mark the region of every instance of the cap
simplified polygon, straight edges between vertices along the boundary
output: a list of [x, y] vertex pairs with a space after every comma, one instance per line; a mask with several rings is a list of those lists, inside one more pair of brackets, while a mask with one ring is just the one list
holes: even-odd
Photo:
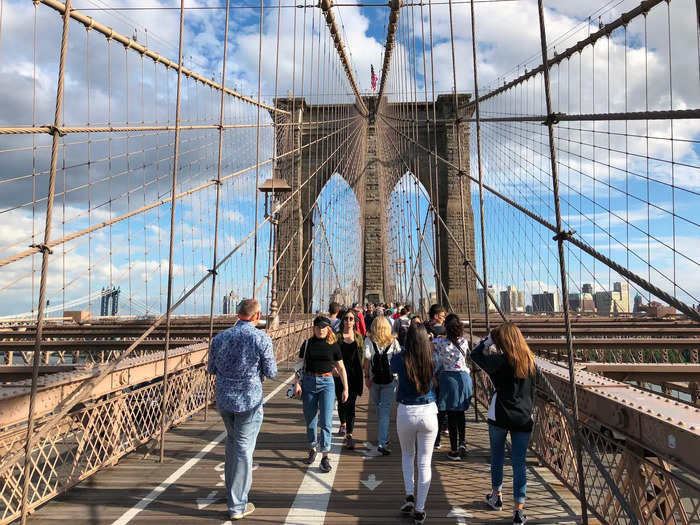
[[323, 327], [327, 327], [331, 326], [331, 322], [327, 317], [323, 316], [318, 316], [314, 319], [313, 324], [314, 326]]

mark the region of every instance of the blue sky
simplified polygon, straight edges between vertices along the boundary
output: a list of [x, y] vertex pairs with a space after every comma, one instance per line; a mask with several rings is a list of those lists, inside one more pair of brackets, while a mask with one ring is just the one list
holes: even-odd
[[[700, 124], [688, 120], [675, 122], [672, 131], [667, 121], [614, 124], [559, 125], [558, 138], [563, 214], [582, 239], [656, 283], [692, 304], [700, 297], [697, 261]], [[555, 110], [574, 113], [671, 108], [700, 108], [694, 3], [680, 0], [654, 7], [647, 18], [647, 39], [641, 19], [575, 58], [552, 71]], [[92, 135], [89, 145], [84, 134], [66, 138], [61, 149], [53, 238], [68, 234], [168, 196], [173, 132], [149, 134]], [[100, 36], [71, 24], [64, 122], [75, 125], [173, 123], [175, 76]], [[169, 207], [164, 205], [63, 245], [52, 260], [49, 294], [52, 303], [86, 296], [111, 283], [132, 290], [131, 313], [161, 310]], [[12, 0], [4, 13], [0, 49], [1, 125], [45, 124], [52, 121], [60, 16], [46, 6]], [[318, 39], [319, 15], [317, 9], [282, 8], [279, 61], [276, 56], [277, 36], [276, 3], [265, 4], [261, 99], [269, 104], [276, 94], [303, 94], [313, 103], [347, 102], [349, 90], [331, 45]], [[1, 184], [0, 258], [37, 241], [43, 226], [49, 137], [24, 135], [0, 140]], [[543, 127], [537, 124], [517, 125], [484, 124], [486, 182], [553, 222]], [[496, 285], [516, 284], [535, 291], [558, 285], [551, 234], [531, 225], [492, 198], [487, 197], [487, 260]], [[535, 1], [477, 3], [481, 93], [540, 63]], [[175, 289], [180, 293], [204, 274], [210, 263], [213, 186], [183, 198], [177, 216]], [[369, 91], [371, 63], [380, 73], [389, 9], [343, 6], [334, 9], [361, 91]], [[177, 9], [145, 11], [99, 11], [100, 3], [87, 0], [75, 7], [174, 60], [177, 54]], [[226, 85], [257, 98], [259, 10], [234, 9], [231, 15]], [[220, 9], [187, 10], [184, 63], [208, 78], [220, 79], [224, 19]], [[571, 0], [547, 10], [549, 42], [560, 51], [598, 29], [598, 15], [604, 24], [636, 4], [629, 0], [603, 10]], [[255, 226], [255, 170], [246, 171], [225, 183], [220, 253], [231, 251]], [[180, 171], [182, 192], [205, 184], [216, 176], [216, 131], [184, 133]], [[36, 299], [39, 262], [36, 256], [0, 269], [1, 315], [29, 311]], [[387, 94], [401, 101], [397, 80], [403, 78], [410, 27], [416, 34], [416, 87], [421, 101], [431, 67], [422, 75], [421, 8], [404, 8]], [[434, 6], [431, 21], [423, 8], [423, 30], [433, 29], [436, 94], [451, 91], [453, 84], [447, 5]], [[231, 289], [239, 296], [252, 292], [252, 240], [240, 248], [223, 269], [216, 302]], [[469, 22], [466, 5], [454, 6], [457, 90], [473, 91]], [[226, 131], [223, 173], [232, 173], [255, 164], [257, 137], [251, 128]], [[186, 81], [183, 90], [183, 122], [214, 123], [218, 114], [218, 96], [207, 87]], [[510, 113], [541, 114], [541, 93], [534, 83], [481, 106], [484, 116]], [[571, 252], [572, 291], [587, 281], [605, 289], [618, 278], [590, 258]], [[335, 178], [318, 201], [328, 225], [337, 229], [337, 197], [349, 191]], [[231, 102], [226, 107], [227, 122], [253, 124], [258, 120], [254, 106]], [[258, 233], [257, 283], [267, 271], [268, 226]], [[319, 59], [318, 41], [322, 45], [325, 93], [317, 94], [319, 74], [311, 87], [311, 52]], [[184, 312], [202, 312], [208, 308], [208, 284], [185, 305]], [[273, 150], [269, 126], [261, 131], [260, 160], [269, 158]], [[530, 260], [516, 259], [511, 246], [519, 244], [530, 248]], [[36, 31], [36, 55], [26, 43], [27, 31]], [[109, 5], [144, 7], [143, 1], [123, 0]], [[269, 164], [259, 169], [259, 183], [271, 175]], [[223, 6], [221, 1], [187, 3], [199, 7]], [[472, 200], [478, 225], [478, 200], [472, 187]], [[260, 198], [256, 222], [263, 220], [264, 209]], [[260, 122], [271, 124], [270, 115], [263, 109]], [[472, 144], [472, 174], [476, 174], [475, 148]], [[174, 6], [174, 2], [154, 2], [147, 5]], [[355, 261], [357, 248], [351, 249], [346, 257]], [[345, 215], [355, 216], [356, 210], [343, 207]], [[345, 265], [349, 276], [357, 264]]]

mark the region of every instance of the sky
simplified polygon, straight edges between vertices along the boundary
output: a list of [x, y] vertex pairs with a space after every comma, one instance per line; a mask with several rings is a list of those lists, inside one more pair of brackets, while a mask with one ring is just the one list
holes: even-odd
[[[691, 304], [700, 302], [699, 260], [700, 124], [696, 119], [674, 122], [629, 122], [626, 129], [604, 123], [561, 126], [558, 132], [564, 222], [595, 247]], [[695, 4], [689, 0], [662, 3], [623, 31], [552, 71], [555, 111], [574, 113], [700, 107]], [[76, 135], [62, 142], [53, 237], [71, 233], [169, 196], [173, 133]], [[277, 2], [264, 3], [260, 44], [260, 8], [241, 1], [231, 10], [226, 84], [256, 99], [260, 66], [260, 100], [273, 105], [275, 96], [303, 95], [312, 103], [346, 102], [351, 98], [332, 46], [313, 49], [310, 34], [319, 42], [319, 10], [282, 7], [278, 30]], [[100, 287], [114, 285], [130, 291], [130, 313], [161, 312], [166, 281], [169, 205], [163, 205], [64, 245], [50, 269], [48, 296], [59, 313], [63, 302], [92, 296], [90, 307], [96, 309]], [[63, 122], [76, 125], [172, 123], [174, 118], [175, 74], [72, 22], [70, 29]], [[18, 0], [5, 0], [0, 37], [0, 126], [52, 124], [61, 19], [52, 8]], [[454, 78], [448, 5], [427, 7], [404, 7], [387, 90], [390, 100], [402, 101], [409, 35], [417, 35], [415, 91], [431, 96], [447, 92], [473, 92], [469, 6], [457, 3], [453, 8], [454, 47], [457, 60]], [[0, 136], [0, 258], [39, 240], [43, 229], [50, 136]], [[554, 222], [544, 129], [540, 124], [483, 124], [486, 183]], [[557, 286], [555, 247], [550, 233], [528, 223], [493, 196], [486, 195], [487, 268], [499, 288], [513, 283], [535, 292]], [[480, 90], [482, 94], [541, 63], [536, 1], [477, 2], [476, 6]], [[258, 231], [258, 256], [253, 270], [253, 239], [237, 247], [265, 218], [264, 206], [254, 187], [272, 174], [269, 163], [230, 179], [223, 187], [221, 254], [236, 250], [227, 263], [216, 294], [216, 305], [229, 290], [240, 296], [251, 293], [267, 271], [269, 227], [263, 224]], [[73, 7], [171, 59], [178, 59], [179, 2], [158, 0], [74, 0]], [[183, 198], [176, 214], [175, 290], [181, 295], [211, 267], [214, 185]], [[381, 73], [389, 9], [344, 4], [333, 9], [361, 92], [370, 93], [370, 64]], [[186, 1], [184, 66], [220, 82], [224, 33], [224, 3], [219, 0]], [[559, 52], [636, 5], [634, 1], [567, 2], [545, 3], [549, 44]], [[0, 268], [0, 315], [31, 311], [35, 306], [40, 258], [34, 257]], [[179, 191], [194, 189], [216, 177], [216, 130], [183, 136]], [[263, 127], [259, 139], [252, 128], [227, 130], [222, 165], [225, 174], [236, 172], [270, 157], [274, 150], [271, 127]], [[541, 87], [533, 83], [482, 105], [483, 115], [543, 114]], [[183, 123], [210, 123], [218, 114], [218, 95], [207, 87], [184, 82]], [[618, 277], [577, 252], [570, 252], [572, 290], [589, 281], [604, 289]], [[226, 117], [229, 122], [271, 125], [271, 115], [244, 103], [227, 102]], [[208, 284], [184, 304], [184, 312], [205, 312], [209, 306]], [[324, 192], [319, 204], [332, 222], [334, 196], [347, 191], [338, 180], [333, 191]], [[420, 32], [433, 35], [432, 59], [423, 72]], [[477, 186], [471, 188], [478, 237], [479, 217]], [[476, 174], [475, 144], [472, 132], [472, 175]], [[509, 232], [510, 242], [500, 242], [503, 230]], [[355, 261], [359, 247], [346, 256]], [[521, 257], [514, 246], [531, 252]]]

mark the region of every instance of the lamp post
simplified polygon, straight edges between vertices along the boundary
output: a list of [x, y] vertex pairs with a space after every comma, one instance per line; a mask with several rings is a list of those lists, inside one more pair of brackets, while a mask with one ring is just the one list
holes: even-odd
[[403, 282], [405, 278], [405, 272], [402, 273], [402, 269], [404, 268], [405, 261], [404, 257], [395, 259], [396, 269], [398, 280], [398, 294], [400, 298], [400, 301], [405, 303], [405, 296], [404, 291]]
[[269, 217], [272, 228], [272, 254], [273, 259], [271, 279], [270, 308], [268, 315], [267, 327], [272, 329], [279, 327], [279, 306], [277, 302], [277, 248], [279, 216], [278, 209], [279, 204], [278, 197], [287, 193], [292, 190], [291, 186], [283, 179], [274, 175], [272, 178], [265, 181], [257, 189], [265, 194], [265, 219]]

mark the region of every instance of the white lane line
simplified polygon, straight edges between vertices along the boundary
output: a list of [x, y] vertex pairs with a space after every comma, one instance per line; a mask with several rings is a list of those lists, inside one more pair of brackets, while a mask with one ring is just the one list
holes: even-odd
[[[114, 525], [125, 525], [131, 521], [134, 517], [154, 501], [174, 483], [196, 464], [208, 453], [226, 438], [226, 432], [224, 431], [191, 458], [135, 505], [111, 524]], [[279, 385], [263, 399], [263, 404], [266, 403], [291, 381], [295, 374], [291, 374], [284, 382]]]
[[[324, 523], [335, 477], [338, 468], [343, 437], [336, 437], [332, 435], [332, 442], [329, 459], [333, 468], [330, 473], [323, 473], [319, 471], [318, 466], [322, 455], [319, 453], [314, 464], [309, 466], [298, 490], [294, 501], [283, 525], [320, 525]], [[335, 407], [332, 430], [340, 424]]]

